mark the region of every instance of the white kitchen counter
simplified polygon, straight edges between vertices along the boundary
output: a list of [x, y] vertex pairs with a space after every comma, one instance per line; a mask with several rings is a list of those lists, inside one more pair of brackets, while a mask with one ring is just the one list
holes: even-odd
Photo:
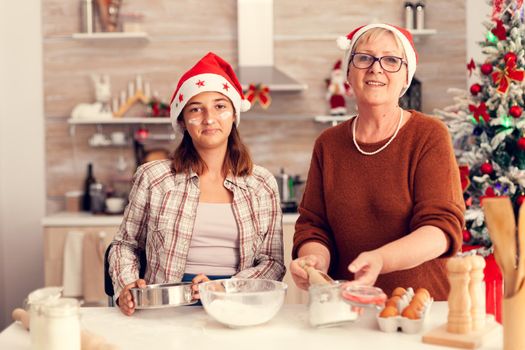
[[[116, 308], [81, 308], [81, 322], [84, 329], [105, 337], [107, 341], [117, 345], [122, 349], [199, 349], [229, 349], [272, 350], [285, 349], [308, 350], [367, 349], [435, 350], [449, 348], [421, 343], [422, 334], [429, 330], [446, 322], [448, 306], [446, 302], [435, 302], [432, 306], [421, 334], [385, 333], [379, 330], [373, 313], [369, 310], [355, 323], [333, 328], [315, 329], [308, 324], [307, 305], [284, 305], [278, 315], [267, 324], [256, 327], [231, 329], [218, 323], [208, 316], [202, 308], [194, 306], [152, 310], [142, 310], [130, 317], [125, 316]], [[30, 334], [17, 323], [13, 323], [0, 334], [0, 349], [19, 350], [30, 350]], [[502, 327], [498, 326], [481, 349], [488, 350], [502, 349]]]
[[[122, 215], [94, 215], [86, 212], [70, 213], [64, 212], [47, 216], [42, 219], [42, 225], [45, 227], [63, 227], [86, 226], [119, 226], [122, 221], [123, 217]], [[299, 215], [296, 213], [287, 213], [283, 215], [283, 224], [294, 224]]]

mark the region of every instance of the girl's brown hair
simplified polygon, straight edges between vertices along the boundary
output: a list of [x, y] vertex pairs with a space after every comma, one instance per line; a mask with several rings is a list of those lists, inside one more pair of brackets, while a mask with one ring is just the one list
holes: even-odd
[[[241, 139], [235, 123], [234, 122], [229, 136], [226, 153], [222, 169], [224, 177], [230, 172], [235, 176], [241, 176], [250, 175], [253, 170], [253, 163], [247, 147]], [[181, 142], [174, 152], [171, 158], [172, 162], [172, 167], [176, 173], [183, 172], [188, 173], [193, 169], [199, 176], [208, 168], [200, 156], [194, 146], [193, 141], [187, 130], [183, 130], [183, 138]], [[182, 118], [182, 114], [177, 119], [179, 122]]]

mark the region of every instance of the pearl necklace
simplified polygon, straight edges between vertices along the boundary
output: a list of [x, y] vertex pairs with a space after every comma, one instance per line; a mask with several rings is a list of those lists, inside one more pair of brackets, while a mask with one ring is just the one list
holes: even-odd
[[362, 154], [367, 156], [374, 155], [382, 151], [383, 150], [394, 140], [398, 133], [400, 129], [403, 119], [403, 111], [401, 107], [400, 110], [400, 116], [398, 124], [394, 133], [388, 141], [383, 146], [376, 150], [371, 152], [368, 152], [361, 149], [357, 142], [356, 137], [356, 128], [357, 122], [359, 115], [356, 115], [356, 116], [353, 122], [352, 129], [352, 133], [353, 142], [358, 151]]

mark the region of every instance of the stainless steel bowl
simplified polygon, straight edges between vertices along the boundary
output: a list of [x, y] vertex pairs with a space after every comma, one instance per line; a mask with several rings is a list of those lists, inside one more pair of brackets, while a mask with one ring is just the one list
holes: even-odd
[[146, 288], [134, 288], [130, 289], [134, 301], [137, 309], [146, 309], [170, 307], [195, 304], [197, 300], [193, 298], [193, 295], [191, 287], [191, 282], [178, 282], [180, 283], [158, 284], [147, 285]]

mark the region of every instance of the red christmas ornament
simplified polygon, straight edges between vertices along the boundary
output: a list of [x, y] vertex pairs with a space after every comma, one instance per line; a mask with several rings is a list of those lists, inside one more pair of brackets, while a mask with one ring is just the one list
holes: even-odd
[[469, 242], [471, 240], [472, 236], [469, 230], [465, 229], [462, 232], [463, 238], [463, 242]]
[[520, 207], [522, 204], [525, 200], [525, 195], [521, 194], [517, 197], [516, 202]]
[[509, 52], [505, 54], [504, 59], [505, 62], [516, 62], [517, 58], [517, 56], [516, 54], [512, 52]]
[[139, 140], [146, 140], [149, 136], [149, 130], [141, 127], [135, 133], [135, 138]]
[[519, 118], [522, 114], [523, 111], [522, 108], [516, 105], [509, 107], [509, 113], [512, 117], [517, 118]]
[[525, 137], [521, 137], [517, 142], [517, 147], [521, 150], [525, 150]]
[[484, 174], [488, 175], [492, 174], [494, 170], [492, 164], [488, 162], [487, 162], [481, 165], [481, 172]]
[[492, 64], [488, 63], [484, 63], [486, 64], [481, 65], [481, 71], [484, 75], [488, 75], [492, 73], [493, 69], [493, 68]]
[[475, 96], [477, 96], [478, 93], [481, 92], [482, 87], [481, 85], [476, 83], [476, 84], [471, 85], [470, 90], [471, 94]]

